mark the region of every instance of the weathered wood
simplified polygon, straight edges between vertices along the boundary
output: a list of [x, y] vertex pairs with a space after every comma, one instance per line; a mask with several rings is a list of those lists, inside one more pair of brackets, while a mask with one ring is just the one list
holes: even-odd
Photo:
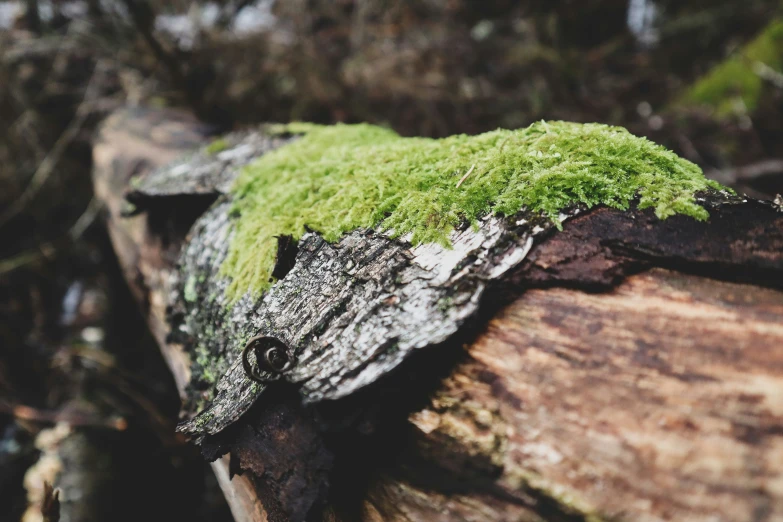
[[[565, 288], [531, 290], [496, 316], [469, 350], [470, 357], [449, 376], [427, 406], [412, 414], [414, 449], [407, 454], [449, 471], [450, 479], [468, 484], [474, 479], [464, 470], [484, 468], [487, 489], [523, 504], [536, 500], [547, 505], [539, 515], [554, 519], [591, 514], [601, 519], [642, 520], [777, 520], [783, 517], [781, 460], [783, 405], [780, 394], [783, 302], [780, 292], [658, 269], [630, 277], [609, 293], [594, 294]], [[382, 514], [402, 505], [413, 512], [407, 518], [425, 520], [446, 501], [434, 497], [423, 503], [398, 485], [384, 479], [370, 497]], [[460, 505], [459, 512], [471, 512], [471, 505]], [[504, 519], [500, 511], [486, 519]]]
[[[703, 195], [712, 216], [708, 224], [677, 216], [661, 222], [650, 211], [594, 209], [568, 221], [561, 233], [542, 226], [535, 246], [529, 242], [531, 228], [515, 232], [517, 248], [526, 247], [501, 281], [482, 278], [484, 293], [469, 292], [479, 303], [446, 335], [423, 342], [434, 344], [370, 387], [351, 387], [340, 401], [308, 400], [307, 385], [322, 386], [308, 376], [221, 404], [239, 408], [210, 430], [200, 424], [193, 434], [208, 434], [201, 445], [206, 457], [219, 458], [214, 466], [237, 520], [302, 520], [306, 516], [328, 520], [773, 520], [783, 517], [783, 213], [773, 205], [713, 194]], [[206, 312], [226, 330], [216, 337], [235, 344], [260, 326], [236, 313], [230, 321], [205, 307], [196, 280], [194, 307], [176, 300], [189, 282], [173, 271], [190, 226], [221, 195], [233, 170], [258, 153], [283, 144], [250, 134], [232, 136], [232, 148], [219, 157], [196, 156], [168, 170], [176, 174], [211, 164], [219, 176], [200, 176], [196, 189], [180, 184], [146, 186], [130, 195], [140, 214], [122, 218], [129, 179], [206, 140], [204, 131], [191, 121], [172, 114], [139, 112], [115, 116], [105, 127], [96, 148], [95, 191], [108, 207], [108, 227], [128, 279], [146, 310], [191, 414], [198, 410], [188, 354], [178, 342], [193, 343], [186, 336], [170, 334], [165, 305], [173, 301], [174, 324], [187, 325], [186, 317]], [[380, 258], [410, 263], [403, 245], [380, 237], [351, 235], [349, 241], [377, 242]], [[320, 239], [312, 234], [301, 241], [294, 269], [327, 276], [307, 254]], [[191, 243], [192, 259], [214, 261], [226, 242]], [[285, 294], [287, 277], [276, 287], [279, 306], [295, 306], [294, 293]], [[276, 332], [313, 326], [278, 323]], [[221, 230], [220, 221], [201, 218], [201, 225]], [[214, 370], [221, 376], [235, 359]]]
[[[107, 120], [94, 144], [94, 191], [105, 207], [105, 222], [120, 264], [132, 292], [144, 310], [150, 328], [171, 370], [183, 400], [185, 399], [185, 388], [190, 378], [189, 359], [180, 346], [166, 341], [169, 329], [166, 322], [167, 281], [171, 276], [185, 234], [196, 215], [191, 211], [158, 220], [154, 210], [143, 215], [129, 216], [128, 202], [124, 198], [133, 175], [143, 173], [173, 161], [206, 141], [209, 131], [186, 114], [170, 111], [154, 111], [136, 109], [117, 113]], [[237, 522], [256, 522], [266, 520], [264, 511], [249, 477], [236, 476], [232, 479], [228, 469], [228, 459], [220, 459], [212, 463], [212, 467]], [[203, 211], [203, 206], [195, 211]]]

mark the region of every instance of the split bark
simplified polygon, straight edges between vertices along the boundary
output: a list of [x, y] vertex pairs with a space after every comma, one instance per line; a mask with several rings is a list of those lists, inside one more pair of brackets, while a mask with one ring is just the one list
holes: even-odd
[[[707, 224], [676, 216], [661, 222], [648, 211], [586, 210], [565, 223], [563, 232], [544, 231], [520, 263], [484, 293], [470, 320], [366, 389], [355, 387], [342, 399], [304, 406], [298, 386], [274, 386], [245, 405], [249, 411], [212, 431], [202, 441], [204, 456], [217, 459], [213, 465], [237, 520], [517, 520], [737, 520], [774, 520], [783, 517], [783, 215], [776, 205], [704, 193], [711, 217]], [[191, 361], [181, 336], [171, 334], [170, 281], [177, 281], [177, 264], [192, 225], [218, 197], [214, 187], [228, 184], [237, 168], [273, 145], [262, 134], [242, 136], [245, 144], [212, 161], [190, 155], [155, 176], [170, 181], [147, 189], [134, 214], [125, 198], [131, 181], [208, 141], [206, 129], [179, 113], [136, 110], [116, 114], [105, 124], [95, 148], [95, 188], [107, 209], [107, 224], [122, 266], [178, 383], [186, 406], [198, 402], [191, 382]], [[203, 178], [191, 174], [205, 168]]]

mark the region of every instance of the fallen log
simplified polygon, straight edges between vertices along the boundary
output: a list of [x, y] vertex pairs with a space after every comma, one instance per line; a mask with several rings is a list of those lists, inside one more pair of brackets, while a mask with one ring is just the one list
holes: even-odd
[[[750, 200], [707, 186], [693, 200], [710, 214], [705, 222], [681, 213], [662, 220], [638, 198], [619, 206], [572, 204], [553, 216], [527, 210], [506, 218], [487, 215], [450, 233], [450, 247], [365, 227], [330, 238], [314, 232], [278, 238], [273, 265], [258, 281], [278, 281], [260, 293], [231, 287], [224, 263], [236, 234], [231, 191], [239, 170], [257, 158], [297, 142], [297, 133], [269, 127], [212, 141], [196, 121], [174, 112], [136, 110], [116, 114], [106, 122], [95, 146], [95, 190], [107, 208], [107, 225], [120, 261], [181, 390], [185, 417], [180, 429], [196, 441], [212, 464], [237, 520], [774, 520], [783, 514], [783, 214], [776, 204]], [[467, 168], [456, 176], [455, 185], [484, 182], [479, 173]]]

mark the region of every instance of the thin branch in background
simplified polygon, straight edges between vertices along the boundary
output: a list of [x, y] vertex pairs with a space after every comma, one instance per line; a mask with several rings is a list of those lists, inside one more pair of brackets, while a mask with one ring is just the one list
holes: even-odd
[[79, 239], [96, 218], [103, 205], [94, 196], [83, 213], [71, 227], [68, 232], [68, 239], [73, 242]]
[[783, 173], [783, 159], [767, 159], [739, 167], [721, 170], [711, 170], [705, 173], [710, 178], [724, 184], [733, 184], [739, 182], [746, 182], [763, 176]]
[[134, 24], [158, 60], [167, 68], [173, 79], [175, 86], [185, 94], [195, 109], [200, 107], [199, 98], [196, 93], [193, 86], [188, 84], [180, 63], [173, 54], [168, 52], [163, 45], [153, 33], [154, 23], [156, 15], [152, 8], [146, 0], [123, 0]]
[[39, 9], [38, 0], [26, 0], [26, 5], [25, 16], [26, 22], [30, 31], [39, 34], [41, 31], [41, 21]]
[[15, 270], [41, 260], [53, 257], [60, 248], [79, 239], [96, 218], [101, 208], [101, 204], [97, 199], [93, 198], [88, 205], [86, 209], [69, 230], [66, 236], [57, 241], [43, 243], [32, 249], [26, 251], [7, 259], [0, 261], [0, 276], [3, 276]]
[[677, 141], [683, 152], [685, 157], [696, 163], [705, 164], [705, 160], [690, 138], [681, 132], [674, 130]]
[[128, 425], [127, 420], [122, 417], [116, 416], [105, 418], [98, 417], [94, 414], [89, 412], [70, 410], [43, 410], [24, 405], [15, 404], [11, 404], [5, 401], [0, 401], [0, 413], [4, 413], [12, 416], [16, 419], [35, 422], [39, 422], [55, 424], [64, 422], [72, 426], [88, 426], [103, 427], [119, 431], [124, 431]]
[[47, 181], [67, 148], [77, 136], [91, 112], [91, 103], [97, 96], [100, 82], [96, 80], [103, 77], [104, 65], [100, 60], [94, 68], [91, 78], [86, 88], [83, 99], [69, 125], [58, 138], [44, 159], [39, 165], [32, 177], [28, 185], [23, 192], [0, 216], [0, 228], [20, 213], [37, 194]]
[[117, 364], [113, 355], [105, 349], [98, 349], [85, 345], [76, 345], [61, 352], [53, 361], [54, 365], [63, 367], [68, 364], [67, 358], [76, 357], [92, 362], [101, 368], [99, 375], [106, 380], [107, 384], [120, 392], [145, 413], [141, 418], [146, 420], [162, 441], [167, 444], [173, 440], [172, 421], [161, 409], [158, 405], [142, 392], [145, 388], [145, 384], [140, 375], [133, 374]]
[[351, 28], [350, 39], [352, 51], [358, 53], [365, 39], [367, 17], [371, 7], [371, 3], [366, 0], [356, 0], [354, 7], [354, 13]]
[[10, 273], [20, 268], [37, 262], [43, 259], [52, 258], [56, 250], [55, 246], [51, 243], [44, 243], [33, 249], [28, 250], [5, 260], [0, 261], [0, 276]]

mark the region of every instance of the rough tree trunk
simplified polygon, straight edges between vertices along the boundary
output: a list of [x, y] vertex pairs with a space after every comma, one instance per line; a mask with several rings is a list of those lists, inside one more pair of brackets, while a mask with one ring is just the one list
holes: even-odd
[[[706, 224], [678, 215], [661, 222], [648, 210], [587, 209], [565, 222], [563, 232], [544, 233], [500, 287], [484, 295], [476, 320], [381, 383], [341, 400], [307, 407], [289, 387], [276, 388], [221, 433], [201, 440], [237, 521], [284, 520], [495, 520], [762, 521], [783, 520], [783, 215], [777, 205], [705, 193], [711, 216]], [[162, 198], [147, 198], [141, 213], [126, 201], [132, 177], [142, 175], [209, 141], [205, 128], [177, 113], [136, 110], [115, 115], [105, 124], [95, 148], [95, 190], [107, 208], [106, 221], [121, 264], [178, 383], [184, 402], [192, 402], [190, 358], [169, 330], [167, 314], [172, 277], [190, 226], [217, 198], [206, 189], [161, 187]], [[227, 184], [233, 172], [253, 155], [225, 155], [219, 174]], [[193, 158], [184, 170], [199, 168], [203, 159]], [[173, 180], [184, 168], [169, 168]]]

